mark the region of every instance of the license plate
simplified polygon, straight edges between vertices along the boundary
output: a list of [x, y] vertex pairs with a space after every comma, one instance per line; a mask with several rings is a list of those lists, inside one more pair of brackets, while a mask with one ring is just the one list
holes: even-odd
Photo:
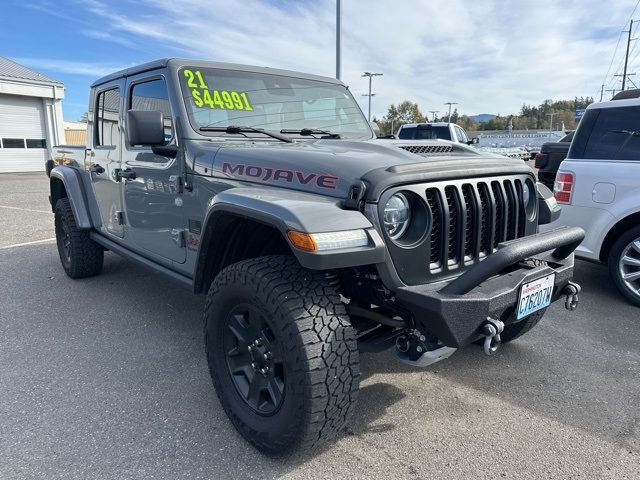
[[518, 321], [534, 312], [544, 308], [550, 305], [552, 297], [555, 278], [555, 274], [552, 274], [522, 285], [520, 292], [520, 296], [518, 304], [517, 315]]

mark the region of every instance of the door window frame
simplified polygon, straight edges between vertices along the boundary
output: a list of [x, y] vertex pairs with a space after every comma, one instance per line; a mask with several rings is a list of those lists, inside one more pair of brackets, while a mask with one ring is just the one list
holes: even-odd
[[[93, 139], [93, 148], [100, 150], [116, 150], [120, 147], [122, 142], [120, 137], [123, 130], [121, 128], [123, 119], [122, 112], [122, 100], [123, 100], [121, 92], [120, 85], [116, 84], [110, 84], [96, 91], [95, 95], [94, 104], [95, 111], [93, 117], [94, 124]], [[120, 145], [106, 145], [98, 144], [98, 141], [100, 132], [101, 124], [98, 118], [99, 112], [99, 101], [100, 95], [112, 90], [116, 90], [119, 96], [118, 117], [118, 121], [117, 125], [118, 129], [117, 135], [120, 140]], [[104, 141], [104, 132], [102, 132], [103, 139]]]
[[[155, 74], [153, 75], [139, 78], [129, 81], [126, 90], [127, 96], [125, 100], [125, 113], [132, 109], [128, 107], [131, 105], [133, 90], [134, 86], [156, 80], [162, 80], [165, 85], [169, 107], [171, 113], [172, 133], [172, 138], [165, 144], [168, 145], [177, 144], [175, 115], [172, 103], [167, 79], [164, 74]], [[124, 137], [124, 145], [127, 151], [137, 152], [142, 151], [149, 151], [152, 149], [146, 146], [134, 146], [130, 145], [126, 134], [128, 126], [125, 124], [123, 131]], [[122, 117], [126, 117], [124, 113]]]

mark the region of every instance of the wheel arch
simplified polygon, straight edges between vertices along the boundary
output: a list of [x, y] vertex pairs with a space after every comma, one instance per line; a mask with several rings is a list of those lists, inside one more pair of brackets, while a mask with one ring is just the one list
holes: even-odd
[[52, 211], [55, 211], [55, 207], [58, 200], [62, 198], [68, 198], [70, 203], [76, 224], [80, 229], [89, 229], [93, 227], [87, 206], [87, 199], [79, 174], [72, 168], [64, 166], [57, 166], [51, 171], [50, 178], [50, 198]]
[[[325, 270], [353, 266], [379, 263], [385, 261], [385, 248], [381, 238], [375, 231], [367, 218], [359, 211], [343, 210], [335, 199], [290, 190], [246, 187], [235, 187], [219, 193], [209, 201], [202, 228], [193, 284], [195, 293], [206, 292], [215, 275], [228, 264], [258, 256], [278, 254], [293, 255], [302, 267], [317, 270]], [[333, 232], [354, 229], [364, 229], [369, 231], [370, 243], [367, 247], [318, 252], [307, 252], [293, 246], [287, 236], [288, 231], [293, 230], [310, 233]]]
[[631, 214], [618, 221], [609, 231], [605, 237], [602, 244], [599, 255], [600, 262], [606, 262], [611, 249], [618, 237], [628, 229], [640, 224], [640, 211]]

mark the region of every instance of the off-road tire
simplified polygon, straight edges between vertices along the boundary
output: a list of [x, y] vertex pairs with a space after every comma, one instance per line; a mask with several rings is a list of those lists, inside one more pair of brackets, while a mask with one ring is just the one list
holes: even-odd
[[[304, 269], [291, 256], [265, 256], [236, 263], [227, 267], [216, 276], [209, 289], [204, 316], [205, 346], [209, 368], [218, 398], [234, 426], [254, 446], [265, 453], [277, 456], [286, 456], [297, 450], [307, 450], [335, 437], [351, 416], [357, 396], [360, 376], [357, 343], [345, 309], [336, 290], [321, 273]], [[270, 416], [261, 415], [249, 406], [239, 392], [227, 365], [226, 353], [223, 348], [225, 331], [230, 330], [225, 319], [234, 311], [234, 305], [249, 303], [259, 311], [280, 347], [284, 376], [284, 396], [279, 409]]]
[[501, 335], [501, 342], [506, 343], [510, 342], [522, 336], [535, 327], [545, 314], [546, 308], [530, 315], [521, 321], [519, 322], [506, 325]]
[[640, 239], [640, 225], [630, 229], [619, 237], [617, 241], [612, 246], [607, 259], [607, 262], [610, 275], [616, 287], [619, 291], [628, 301], [637, 306], [640, 306], [640, 297], [629, 290], [622, 277], [619, 267], [619, 262], [625, 248], [635, 239]]
[[55, 228], [57, 248], [63, 268], [68, 276], [74, 279], [89, 277], [100, 273], [103, 265], [104, 251], [102, 247], [89, 238], [89, 231], [78, 229], [68, 198], [62, 198], [57, 201], [55, 208]]

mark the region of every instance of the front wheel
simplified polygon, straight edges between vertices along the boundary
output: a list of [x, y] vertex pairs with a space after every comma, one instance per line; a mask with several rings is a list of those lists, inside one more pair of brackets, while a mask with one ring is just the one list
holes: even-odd
[[636, 226], [623, 234], [618, 239], [613, 245], [608, 256], [608, 268], [615, 285], [625, 298], [635, 305], [640, 307], [640, 226]]
[[89, 231], [79, 229], [76, 224], [71, 205], [68, 198], [62, 198], [57, 201], [55, 208], [55, 225], [56, 241], [60, 259], [64, 270], [69, 277], [76, 279], [83, 278], [99, 274], [103, 266], [104, 250], [90, 238]]
[[274, 455], [286, 455], [298, 450], [311, 448], [334, 437], [344, 425], [352, 412], [359, 386], [359, 359], [355, 336], [344, 307], [337, 292], [320, 273], [303, 269], [292, 256], [268, 256], [244, 261], [231, 265], [218, 274], [210, 287], [205, 308], [205, 345], [210, 372], [220, 402], [237, 430], [250, 442], [263, 452]]

